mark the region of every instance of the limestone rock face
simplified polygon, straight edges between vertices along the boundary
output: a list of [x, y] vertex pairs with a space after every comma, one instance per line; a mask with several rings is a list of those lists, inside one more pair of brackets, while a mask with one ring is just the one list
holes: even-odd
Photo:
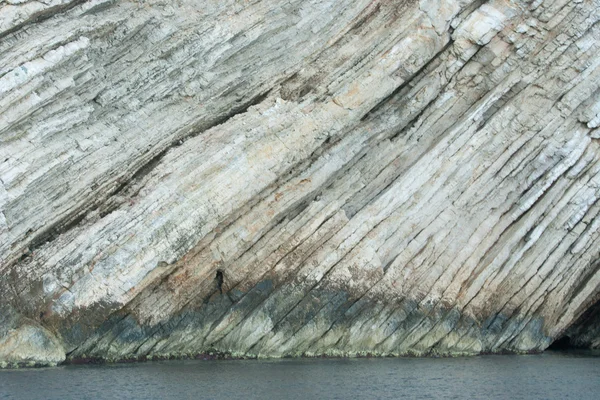
[[564, 334], [600, 297], [600, 0], [290, 0], [124, 1], [105, 0], [0, 0], [0, 304], [0, 361], [7, 363], [59, 363], [62, 359], [99, 358], [110, 360], [191, 355], [211, 351], [251, 357], [330, 355], [476, 354], [482, 352], [541, 351]]

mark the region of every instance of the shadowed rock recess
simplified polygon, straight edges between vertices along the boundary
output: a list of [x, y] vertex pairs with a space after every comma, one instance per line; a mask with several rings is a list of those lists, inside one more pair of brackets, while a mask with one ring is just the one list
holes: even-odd
[[586, 347], [599, 347], [600, 233], [600, 0], [285, 0], [131, 1], [99, 0], [1, 0], [0, 9], [0, 365], [51, 365], [67, 360], [118, 360], [192, 356], [204, 353], [241, 357], [396, 355], [442, 355], [541, 351], [562, 338]]

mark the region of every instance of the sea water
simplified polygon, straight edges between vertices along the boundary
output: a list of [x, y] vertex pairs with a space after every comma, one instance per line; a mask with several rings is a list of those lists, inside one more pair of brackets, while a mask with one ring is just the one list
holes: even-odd
[[126, 364], [68, 365], [51, 368], [0, 370], [0, 399], [266, 399], [600, 399], [600, 354], [589, 352], [551, 352], [535, 355], [498, 355], [452, 358], [369, 358], [345, 359], [207, 360], [160, 361]]

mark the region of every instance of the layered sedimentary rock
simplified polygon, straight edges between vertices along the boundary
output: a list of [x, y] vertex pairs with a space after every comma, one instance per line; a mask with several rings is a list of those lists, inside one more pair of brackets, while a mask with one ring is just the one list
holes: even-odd
[[180, 356], [211, 352], [251, 357], [331, 355], [477, 354], [482, 352], [541, 351], [566, 333], [587, 331], [586, 343], [597, 343], [597, 330], [577, 328], [600, 296], [599, 238], [600, 216], [600, 0], [471, 1], [467, 0], [174, 1], [50, 1], [4, 0], [0, 4], [0, 360], [3, 365], [57, 363], [67, 359], [101, 358], [109, 360]]

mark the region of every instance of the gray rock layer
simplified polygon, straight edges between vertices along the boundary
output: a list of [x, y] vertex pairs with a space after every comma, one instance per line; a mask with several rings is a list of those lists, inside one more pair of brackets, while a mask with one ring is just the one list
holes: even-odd
[[3, 364], [52, 363], [81, 358], [120, 359], [183, 356], [212, 351], [241, 356], [460, 354], [541, 351], [566, 332], [600, 298], [600, 130], [600, 0], [395, 0], [222, 1], [0, 0], [0, 302], [0, 360]]

